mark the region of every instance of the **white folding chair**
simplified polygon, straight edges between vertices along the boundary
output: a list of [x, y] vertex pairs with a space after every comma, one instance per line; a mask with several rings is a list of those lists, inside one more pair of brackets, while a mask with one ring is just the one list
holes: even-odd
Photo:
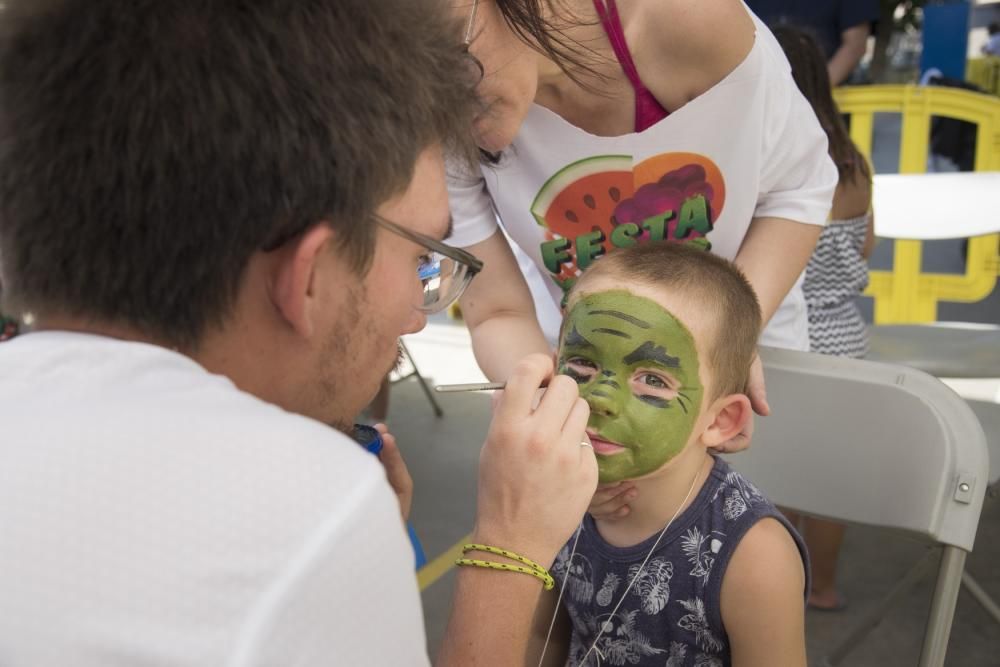
[[[758, 420], [752, 448], [729, 458], [732, 464], [756, 483], [773, 502], [797, 512], [838, 521], [896, 530], [943, 549], [919, 664], [923, 667], [943, 665], [966, 556], [972, 549], [988, 479], [989, 464], [984, 432], [969, 406], [942, 382], [922, 372], [902, 366], [783, 350], [762, 349], [768, 395], [775, 416]], [[827, 657], [827, 664], [838, 664], [879, 621], [899, 594], [922, 575], [932, 560], [925, 557], [845, 642], [846, 647]]]
[[[925, 241], [942, 239], [967, 238], [1000, 232], [1000, 172], [964, 172], [954, 173], [876, 175], [873, 187], [876, 233], [879, 237]], [[975, 381], [959, 383], [971, 387], [989, 386], [993, 402], [970, 401], [986, 433], [993, 462], [990, 480], [993, 485], [991, 496], [1000, 495], [1000, 391], [1000, 327], [995, 324], [952, 322], [876, 325], [870, 327], [870, 350], [867, 359], [907, 365], [946, 380]], [[968, 572], [963, 572], [963, 586], [1000, 625], [1000, 607]]]

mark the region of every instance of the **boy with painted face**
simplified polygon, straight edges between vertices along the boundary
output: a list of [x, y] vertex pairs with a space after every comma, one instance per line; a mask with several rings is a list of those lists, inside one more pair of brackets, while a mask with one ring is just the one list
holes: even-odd
[[546, 665], [805, 666], [804, 606], [807, 589], [804, 545], [780, 512], [749, 482], [709, 451], [741, 431], [751, 417], [750, 399], [743, 393], [762, 320], [754, 291], [733, 263], [689, 246], [663, 243], [638, 246], [609, 254], [590, 268], [569, 295], [558, 355], [559, 370], [575, 379], [592, 410], [587, 431], [597, 456], [601, 484], [630, 480], [640, 491], [623, 520], [585, 518], [577, 541], [571, 540], [560, 553], [552, 572], [563, 590], [557, 610], [557, 592], [545, 593], [535, 620], [539, 653], [554, 612], [558, 618], [545, 654]]

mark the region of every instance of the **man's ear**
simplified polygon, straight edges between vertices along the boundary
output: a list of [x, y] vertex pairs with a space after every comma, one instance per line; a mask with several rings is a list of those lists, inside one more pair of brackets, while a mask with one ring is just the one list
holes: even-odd
[[315, 320], [318, 308], [316, 275], [319, 268], [319, 261], [328, 251], [328, 245], [333, 242], [334, 231], [326, 224], [317, 224], [276, 252], [282, 253], [277, 259], [274, 276], [271, 286], [271, 299], [275, 307], [291, 328], [304, 337], [311, 337], [315, 329]]
[[709, 447], [714, 447], [730, 440], [741, 432], [752, 418], [752, 410], [749, 398], [743, 394], [732, 394], [717, 399], [710, 408], [709, 415], [711, 421], [701, 436], [703, 443]]

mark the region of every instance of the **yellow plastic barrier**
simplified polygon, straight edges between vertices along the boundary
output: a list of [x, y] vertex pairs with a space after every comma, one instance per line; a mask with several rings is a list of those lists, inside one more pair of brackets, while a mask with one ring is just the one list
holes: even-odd
[[[987, 95], [943, 87], [921, 87], [909, 85], [879, 85], [840, 88], [835, 91], [835, 98], [841, 110], [851, 116], [851, 136], [861, 151], [871, 158], [874, 113], [898, 113], [902, 115], [899, 173], [924, 173], [926, 169], [932, 116], [946, 116], [978, 125], [974, 170], [979, 171], [1000, 171], [1000, 99]], [[999, 233], [969, 239], [965, 273], [960, 275], [921, 272], [922, 242], [913, 240], [894, 240], [894, 258], [892, 271], [870, 271], [870, 286], [864, 294], [874, 298], [874, 322], [879, 324], [928, 322], [937, 320], [938, 301], [975, 302], [986, 298], [993, 290], [1000, 272]], [[1000, 215], [999, 211], [984, 211], [984, 215]]]
[[1000, 96], [1000, 57], [994, 56], [968, 59], [965, 80], [976, 85], [988, 93], [993, 95]]

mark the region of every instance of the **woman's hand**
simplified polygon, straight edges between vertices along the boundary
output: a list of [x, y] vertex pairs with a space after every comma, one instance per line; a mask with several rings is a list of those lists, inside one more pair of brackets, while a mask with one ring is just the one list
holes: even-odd
[[413, 482], [394, 437], [389, 431], [385, 424], [379, 423], [374, 426], [382, 436], [383, 447], [378, 457], [385, 469], [387, 478], [397, 496], [403, 521], [407, 521], [411, 509], [414, 487]]
[[[750, 399], [752, 408], [758, 415], [767, 416], [771, 413], [767, 400], [762, 363], [759, 356], [755, 354], [754, 360], [751, 365], [747, 385], [747, 393]], [[743, 430], [739, 434], [727, 441], [713, 448], [718, 452], [731, 453], [743, 450], [750, 446], [753, 432], [753, 420], [751, 416]]]

